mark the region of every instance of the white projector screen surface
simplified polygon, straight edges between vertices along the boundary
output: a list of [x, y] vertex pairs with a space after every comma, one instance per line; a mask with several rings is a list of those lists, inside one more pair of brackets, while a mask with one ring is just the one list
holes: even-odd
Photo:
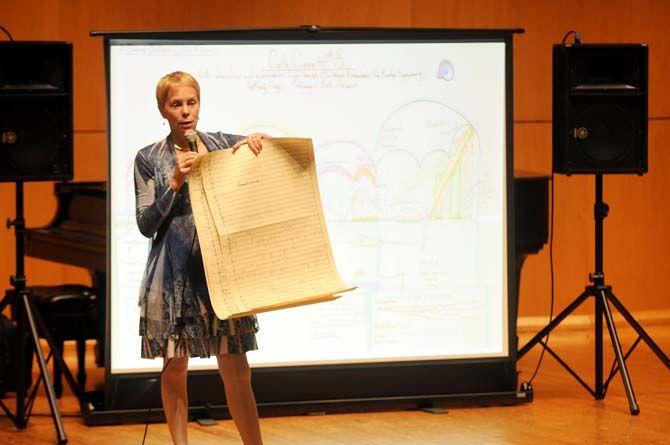
[[[138, 291], [150, 242], [139, 233], [135, 220], [133, 162], [137, 150], [167, 136], [170, 127], [164, 125], [155, 102], [155, 86], [160, 76], [179, 69], [193, 74], [201, 85], [201, 109], [198, 130], [243, 134], [261, 131], [275, 137], [308, 137], [313, 139], [320, 192], [335, 261], [344, 283], [359, 288], [332, 302], [259, 314], [258, 350], [247, 353], [249, 361], [254, 367], [491, 357], [508, 356], [507, 289], [505, 46], [503, 42], [387, 43], [297, 43], [163, 42], [159, 45], [112, 39], [109, 52], [110, 148], [110, 310], [111, 372], [120, 373], [160, 370], [163, 361], [140, 359]], [[192, 359], [190, 368], [215, 368], [215, 360]]]

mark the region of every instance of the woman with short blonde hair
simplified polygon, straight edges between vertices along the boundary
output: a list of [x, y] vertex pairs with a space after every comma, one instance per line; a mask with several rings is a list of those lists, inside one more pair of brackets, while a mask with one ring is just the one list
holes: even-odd
[[171, 87], [182, 86], [191, 87], [196, 91], [198, 100], [200, 99], [200, 86], [196, 79], [188, 73], [177, 71], [163, 76], [158, 82], [156, 88], [156, 97], [158, 108], [161, 109], [164, 105]]
[[[186, 382], [188, 358], [216, 356], [220, 375], [224, 384], [227, 406], [245, 445], [257, 445], [262, 443], [256, 404], [251, 385], [251, 373], [246, 357], [246, 351], [257, 349], [256, 336], [258, 325], [255, 315], [220, 321], [215, 315], [209, 299], [201, 253], [186, 182], [194, 160], [211, 151], [231, 148], [235, 150], [246, 143], [256, 156], [261, 153], [264, 134], [253, 134], [247, 137], [219, 132], [196, 132], [200, 107], [200, 87], [194, 77], [185, 72], [174, 72], [161, 77], [156, 88], [156, 98], [159, 111], [170, 127], [170, 134], [165, 138], [139, 150], [136, 156], [134, 171], [137, 225], [143, 235], [152, 239], [139, 296], [140, 314], [141, 356], [150, 359], [162, 357], [164, 364], [161, 380], [161, 395], [164, 410], [173, 442], [178, 445], [187, 444], [188, 404]], [[190, 132], [194, 136], [190, 144], [185, 135]]]

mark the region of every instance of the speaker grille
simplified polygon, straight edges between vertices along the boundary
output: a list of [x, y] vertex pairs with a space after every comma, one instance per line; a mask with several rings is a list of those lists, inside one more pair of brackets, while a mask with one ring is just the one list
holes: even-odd
[[54, 114], [54, 109], [50, 110], [45, 107], [40, 108], [22, 105], [16, 108], [4, 121], [0, 127], [4, 133], [10, 132], [16, 135], [16, 140], [12, 143], [5, 143], [3, 147], [5, 158], [18, 173], [23, 174], [38, 171], [56, 173], [53, 169], [58, 168], [57, 155], [61, 150], [65, 138], [57, 118]]
[[[575, 147], [589, 159], [595, 162], [604, 163], [621, 161], [632, 150], [635, 139], [635, 130], [631, 118], [622, 107], [600, 104], [585, 109], [577, 119], [577, 132], [573, 132], [573, 136], [576, 140]], [[586, 131], [580, 133], [580, 129], [585, 129]]]

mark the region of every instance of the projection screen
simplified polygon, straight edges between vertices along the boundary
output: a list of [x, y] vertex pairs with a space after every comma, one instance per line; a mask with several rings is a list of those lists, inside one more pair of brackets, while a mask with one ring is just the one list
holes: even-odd
[[[313, 139], [319, 187], [335, 262], [344, 282], [358, 288], [336, 301], [259, 314], [258, 350], [246, 354], [255, 374], [259, 402], [263, 402], [262, 381], [276, 371], [343, 370], [378, 370], [390, 367], [446, 369], [451, 365], [499, 365], [505, 388], [512, 391], [517, 379], [506, 374], [514, 370], [514, 289], [512, 223], [508, 192], [512, 175], [511, 31], [381, 30], [299, 30], [126, 34], [106, 34], [109, 120], [108, 378], [156, 375], [163, 362], [140, 359], [138, 291], [151, 240], [141, 236], [136, 226], [133, 174], [134, 156], [140, 148], [167, 137], [169, 131], [156, 108], [155, 89], [159, 77], [179, 69], [193, 74], [201, 85], [201, 111], [198, 130], [244, 135], [259, 131], [275, 137], [307, 137]], [[189, 369], [210, 371], [216, 367], [214, 359], [191, 359]]]

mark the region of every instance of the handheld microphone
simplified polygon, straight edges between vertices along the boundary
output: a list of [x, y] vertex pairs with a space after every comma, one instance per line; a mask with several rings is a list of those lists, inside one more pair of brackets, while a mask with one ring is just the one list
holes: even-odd
[[197, 152], [197, 132], [193, 130], [187, 130], [184, 134], [184, 135], [188, 142], [190, 151], [194, 151]]

